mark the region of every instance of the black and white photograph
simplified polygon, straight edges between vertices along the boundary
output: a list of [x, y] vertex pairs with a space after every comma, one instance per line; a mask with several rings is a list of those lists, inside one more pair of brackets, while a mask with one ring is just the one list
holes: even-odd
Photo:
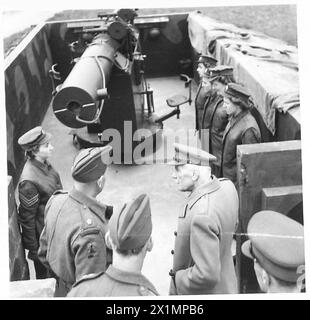
[[3, 49], [2, 114], [2, 192], [1, 244], [8, 247], [1, 266], [2, 280], [7, 282], [5, 297], [9, 299], [104, 299], [108, 297], [131, 299], [177, 299], [183, 296], [200, 299], [211, 297], [278, 296], [285, 299], [292, 294], [304, 300], [306, 294], [307, 245], [306, 190], [305, 160], [307, 119], [303, 78], [308, 63], [300, 34], [303, 27], [298, 17], [303, 8], [299, 2], [209, 1], [158, 3], [131, 2], [101, 3], [89, 8], [29, 6], [1, 8], [1, 32]]

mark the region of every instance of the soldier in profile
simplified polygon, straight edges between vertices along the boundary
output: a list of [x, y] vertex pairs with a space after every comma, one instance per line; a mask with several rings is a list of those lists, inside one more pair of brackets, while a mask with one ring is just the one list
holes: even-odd
[[[222, 145], [223, 135], [228, 122], [228, 116], [224, 108], [224, 102], [223, 98], [226, 87], [228, 83], [232, 82], [233, 78], [233, 68], [225, 65], [221, 65], [208, 70], [208, 79], [211, 84], [212, 90], [214, 93], [208, 97], [205, 104], [201, 127], [209, 130], [209, 141], [203, 144], [202, 147], [205, 151], [210, 152], [218, 159], [211, 164], [212, 172], [216, 177], [221, 177], [221, 171]], [[207, 144], [209, 148], [204, 148]]]
[[113, 262], [105, 272], [95, 273], [86, 275], [76, 282], [67, 297], [79, 297], [130, 296], [159, 295], [153, 285], [147, 278], [142, 275], [141, 271], [146, 253], [152, 250], [153, 244], [151, 235], [152, 231], [151, 210], [148, 196], [143, 194], [124, 205], [120, 212], [114, 213], [109, 223], [109, 230], [106, 237], [107, 243], [113, 250]]
[[237, 226], [239, 202], [236, 188], [229, 179], [217, 179], [211, 172], [210, 163], [216, 159], [213, 155], [199, 149], [175, 143], [175, 159], [170, 164], [175, 166], [174, 178], [181, 192], [190, 192], [184, 209], [180, 213], [178, 219], [178, 228], [175, 234], [175, 247], [171, 252], [173, 256], [173, 267], [170, 273], [171, 278], [170, 295], [185, 295], [237, 293], [237, 282], [231, 250], [233, 235]]
[[108, 221], [112, 214], [113, 208], [97, 201], [96, 197], [103, 189], [105, 182], [105, 173], [110, 160], [112, 148], [111, 146], [85, 149], [81, 150], [75, 158], [71, 171], [74, 182], [73, 189], [68, 192], [63, 190], [55, 192], [47, 204], [45, 212], [45, 225], [40, 238], [40, 246], [38, 254], [41, 261], [52, 270], [57, 281], [55, 296], [65, 296], [71, 288], [75, 281], [80, 279], [86, 274], [104, 271], [111, 262], [111, 252], [106, 246], [105, 237]]
[[298, 293], [303, 289], [305, 260], [304, 251], [304, 233], [303, 226], [297, 222], [280, 213], [274, 211], [266, 210], [257, 213], [253, 215], [248, 224], [247, 231], [249, 240], [243, 243], [242, 247], [242, 251], [244, 255], [253, 260], [255, 272], [259, 286], [262, 292], [267, 293]]
[[237, 172], [237, 146], [244, 144], [252, 144], [261, 142], [261, 133], [258, 125], [254, 117], [250, 112], [252, 105], [250, 101], [250, 95], [246, 89], [242, 85], [235, 83], [229, 83], [224, 93], [224, 108], [228, 116], [229, 120], [223, 135], [223, 141], [221, 165], [221, 176], [230, 179], [236, 186], [238, 189]]
[[62, 189], [62, 184], [58, 173], [53, 167], [48, 160], [52, 153], [53, 147], [50, 141], [52, 136], [41, 128], [43, 127], [38, 126], [25, 133], [18, 139], [18, 143], [25, 152], [27, 159], [22, 172], [18, 185], [18, 193], [20, 202], [18, 211], [19, 213], [18, 218], [22, 231], [22, 240], [25, 249], [28, 249], [28, 258], [33, 261], [36, 277], [36, 279], [43, 279], [50, 276], [48, 270], [40, 261], [37, 254], [39, 246], [39, 238], [44, 226], [44, 213], [45, 207], [52, 194], [57, 190]]
[[199, 76], [200, 80], [199, 84], [195, 98], [195, 129], [199, 131], [199, 137], [201, 137], [201, 126], [205, 103], [208, 98], [212, 93], [210, 84], [207, 77], [207, 73], [209, 68], [215, 67], [217, 63], [216, 59], [209, 55], [201, 55], [197, 61], [198, 66], [197, 67], [197, 72]]

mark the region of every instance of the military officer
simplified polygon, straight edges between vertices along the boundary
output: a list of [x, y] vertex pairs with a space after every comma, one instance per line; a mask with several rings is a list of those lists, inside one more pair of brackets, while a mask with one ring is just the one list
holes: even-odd
[[197, 71], [200, 78], [200, 82], [197, 91], [195, 99], [195, 126], [196, 130], [199, 130], [199, 134], [200, 136], [201, 123], [203, 114], [204, 106], [206, 100], [211, 93], [211, 87], [209, 82], [208, 81], [207, 76], [207, 72], [208, 68], [214, 67], [216, 65], [217, 61], [216, 59], [209, 55], [201, 55], [197, 61], [198, 64]]
[[105, 271], [111, 260], [111, 254], [108, 250], [105, 243], [105, 235], [107, 228], [108, 220], [112, 213], [113, 208], [97, 201], [96, 196], [102, 191], [105, 181], [105, 173], [107, 166], [110, 162], [112, 149], [111, 146], [85, 149], [79, 152], [75, 159], [71, 170], [74, 183], [73, 189], [69, 192], [63, 191], [56, 192], [51, 198], [47, 204], [45, 212], [45, 226], [41, 235], [40, 240], [39, 256], [40, 260], [52, 270], [57, 280], [57, 284], [55, 296], [65, 296], [71, 288], [74, 282], [86, 274]]
[[109, 229], [106, 238], [113, 251], [113, 263], [108, 268], [105, 273], [103, 272], [86, 275], [76, 282], [68, 295], [70, 297], [78, 297], [130, 296], [158, 295], [154, 286], [141, 272], [143, 262], [147, 252], [152, 250], [153, 244], [151, 235], [152, 231], [151, 210], [148, 196], [143, 194], [123, 206], [121, 210], [113, 215], [109, 223]]
[[220, 177], [220, 173], [222, 152], [222, 144], [223, 134], [228, 122], [228, 116], [224, 108], [224, 103], [223, 98], [224, 92], [228, 83], [232, 82], [233, 78], [233, 68], [225, 65], [221, 65], [209, 69], [208, 74], [209, 78], [208, 79], [215, 94], [209, 96], [205, 104], [201, 127], [209, 130], [209, 146], [208, 150], [203, 148], [204, 150], [210, 152], [218, 159], [211, 164], [212, 172], [215, 176]]
[[261, 142], [261, 133], [255, 118], [251, 115], [250, 110], [251, 105], [249, 102], [250, 95], [244, 87], [239, 84], [233, 83], [229, 83], [224, 93], [224, 107], [229, 118], [229, 121], [225, 129], [223, 137], [223, 144], [221, 164], [221, 175], [229, 179], [238, 187], [237, 178], [237, 163], [236, 159], [237, 145], [258, 143]]
[[174, 178], [181, 192], [190, 192], [184, 209], [179, 213], [177, 233], [175, 231], [175, 247], [172, 251], [173, 257], [173, 267], [170, 273], [171, 278], [170, 295], [222, 294], [229, 293], [237, 293], [237, 281], [231, 251], [233, 236], [237, 225], [238, 213], [238, 195], [233, 183], [227, 179], [217, 179], [211, 172], [209, 163], [215, 160], [214, 156], [202, 150], [175, 143], [176, 158], [170, 164], [175, 165]]
[[48, 161], [53, 151], [53, 147], [50, 142], [52, 135], [44, 131], [42, 127], [38, 126], [25, 133], [18, 139], [18, 143], [26, 153], [27, 160], [25, 164], [18, 184], [19, 206], [18, 212], [19, 212], [18, 218], [22, 231], [22, 237], [24, 248], [28, 250], [28, 258], [34, 262], [34, 267], [37, 279], [42, 279], [49, 276], [48, 271], [38, 258], [37, 253], [39, 246], [39, 238], [44, 225], [44, 212], [46, 204], [49, 199], [56, 190], [62, 189], [62, 185], [59, 174]]
[[247, 230], [249, 239], [242, 246], [242, 253], [254, 261], [254, 267], [257, 279], [261, 290], [266, 293], [293, 293], [300, 292], [304, 285], [305, 256], [304, 255], [304, 235], [303, 226], [297, 222], [280, 213], [274, 211], [264, 210], [253, 215], [248, 224]]

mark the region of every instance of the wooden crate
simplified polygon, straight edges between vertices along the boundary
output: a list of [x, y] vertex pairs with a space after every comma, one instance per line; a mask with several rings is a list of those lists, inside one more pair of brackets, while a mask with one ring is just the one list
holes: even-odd
[[[236, 237], [237, 245], [237, 263], [236, 267], [240, 292], [258, 292], [258, 287], [254, 273], [252, 261], [241, 254], [241, 245], [247, 238], [245, 235], [248, 223], [253, 214], [264, 209], [283, 210], [282, 201], [289, 208], [293, 208], [298, 202], [302, 201], [301, 187], [302, 183], [301, 142], [300, 140], [244, 145], [237, 146], [237, 173], [239, 185], [239, 199], [240, 203], [238, 236]], [[289, 209], [282, 213], [287, 214]]]

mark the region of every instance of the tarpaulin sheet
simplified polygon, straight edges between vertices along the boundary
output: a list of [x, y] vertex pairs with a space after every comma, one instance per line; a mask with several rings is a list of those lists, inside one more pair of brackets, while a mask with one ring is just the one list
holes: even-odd
[[284, 112], [290, 112], [294, 108], [293, 116], [300, 124], [299, 104], [298, 56], [296, 47], [288, 45], [281, 40], [275, 39], [254, 31], [239, 28], [231, 24], [221, 23], [199, 13], [194, 12], [189, 14], [188, 20], [189, 26], [189, 35], [192, 47], [199, 53], [204, 54], [209, 52], [217, 58], [220, 64], [231, 65], [234, 69], [234, 77], [237, 82], [246, 86], [252, 96], [257, 107], [268, 129], [275, 135], [275, 111]]

